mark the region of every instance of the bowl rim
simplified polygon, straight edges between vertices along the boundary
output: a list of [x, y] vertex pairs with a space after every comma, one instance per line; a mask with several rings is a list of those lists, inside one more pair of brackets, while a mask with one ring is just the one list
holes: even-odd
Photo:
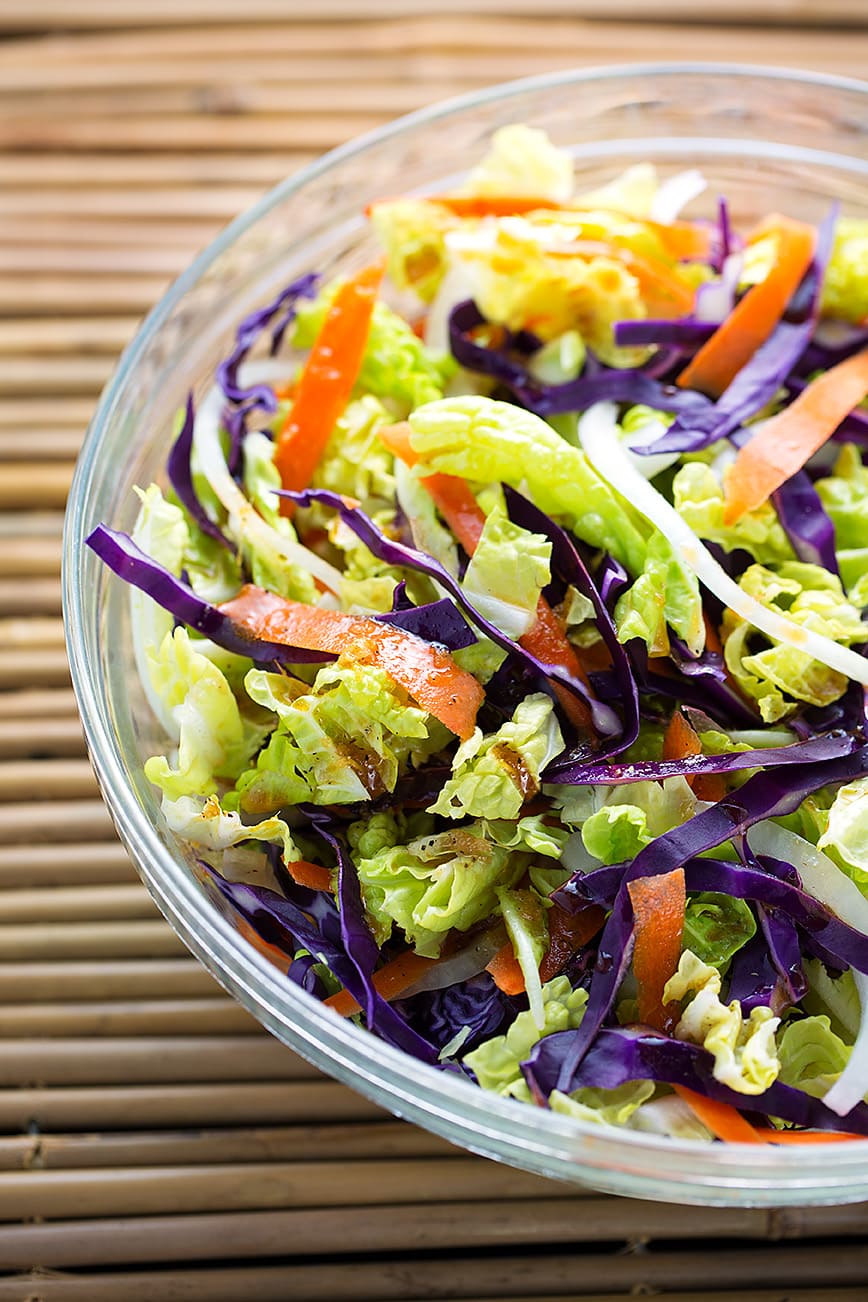
[[[868, 81], [826, 74], [740, 63], [654, 61], [567, 70], [514, 80], [450, 98], [398, 118], [325, 153], [279, 183], [227, 225], [174, 282], [145, 317], [102, 392], [84, 438], [68, 498], [63, 541], [63, 615], [72, 681], [92, 764], [121, 838], [135, 862], [143, 854], [160, 865], [159, 884], [146, 878], [147, 887], [184, 942], [225, 987], [270, 1030], [319, 1067], [397, 1113], [485, 1155], [562, 1179], [590, 1178], [596, 1187], [618, 1193], [726, 1205], [763, 1205], [856, 1199], [868, 1193], [868, 1140], [835, 1146], [836, 1170], [862, 1185], [846, 1190], [840, 1177], [824, 1196], [828, 1157], [822, 1146], [802, 1148], [706, 1144], [590, 1125], [486, 1092], [466, 1080], [421, 1063], [334, 1014], [311, 995], [283, 980], [275, 967], [243, 940], [215, 908], [202, 913], [200, 890], [165, 845], [126, 782], [105, 702], [98, 697], [85, 651], [81, 588], [86, 486], [117, 403], [151, 339], [187, 293], [235, 241], [276, 207], [315, 179], [390, 139], [461, 113], [538, 90], [635, 78], [706, 75], [854, 93], [868, 100]], [[661, 1157], [675, 1183], [659, 1190]], [[629, 1155], [650, 1159], [640, 1172], [623, 1162]]]

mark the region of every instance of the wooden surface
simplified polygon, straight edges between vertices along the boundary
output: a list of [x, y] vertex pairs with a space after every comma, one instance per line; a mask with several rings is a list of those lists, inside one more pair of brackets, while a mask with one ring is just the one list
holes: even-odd
[[266, 188], [324, 149], [410, 108], [498, 80], [572, 66], [661, 58], [738, 60], [858, 75], [868, 67], [867, 0], [778, 0], [763, 7], [761, 27], [748, 0], [698, 6], [680, 0], [605, 0], [419, 5], [322, 0], [315, 6], [278, 0], [0, 0], [0, 1131], [0, 1302], [178, 1302], [295, 1299], [619, 1299], [645, 1292], [673, 1302], [862, 1302], [868, 1285], [867, 1208], [773, 1212], [693, 1210], [615, 1200], [496, 1167], [390, 1118], [341, 1085], [325, 1080], [276, 1043], [220, 992], [160, 919], [115, 838], [85, 758], [63, 651], [59, 581], [62, 513], [77, 447], [97, 395], [141, 315], [204, 243]]

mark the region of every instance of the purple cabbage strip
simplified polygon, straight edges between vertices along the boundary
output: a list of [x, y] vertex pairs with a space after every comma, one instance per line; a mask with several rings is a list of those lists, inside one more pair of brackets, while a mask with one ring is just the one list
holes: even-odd
[[621, 752], [637, 740], [639, 729], [639, 704], [637, 688], [624, 647], [618, 640], [617, 632], [602, 595], [597, 588], [574, 543], [566, 532], [523, 495], [507, 485], [503, 491], [510, 520], [521, 527], [548, 538], [552, 546], [551, 561], [552, 574], [575, 588], [590, 601], [594, 609], [596, 626], [612, 659], [612, 671], [620, 691], [620, 699], [624, 712], [624, 724], [619, 737], [606, 743], [595, 753], [598, 759]]
[[167, 459], [167, 474], [177, 497], [201, 531], [232, 552], [236, 550], [217, 525], [206, 513], [196, 493], [192, 478], [191, 459], [195, 421], [193, 396], [190, 392], [187, 399], [184, 422]]
[[227, 461], [230, 471], [234, 474], [237, 468], [248, 416], [256, 409], [270, 415], [277, 411], [277, 400], [271, 387], [265, 384], [244, 388], [238, 382], [238, 369], [265, 328], [282, 312], [272, 336], [270, 355], [274, 356], [281, 343], [285, 330], [294, 318], [297, 299], [314, 297], [321, 276], [316, 273], [308, 273], [299, 277], [283, 290], [273, 302], [249, 314], [237, 328], [235, 345], [229, 355], [219, 365], [216, 372], [217, 382], [227, 401], [221, 420], [230, 437], [231, 445]]
[[773, 493], [772, 500], [781, 523], [799, 559], [804, 562], [821, 566], [834, 575], [839, 574], [835, 545], [835, 533], [834, 526], [822, 503], [818, 493], [806, 471], [800, 470]]
[[283, 663], [317, 663], [334, 659], [332, 655], [260, 640], [241, 632], [230, 618], [217, 607], [203, 600], [186, 584], [144, 553], [128, 535], [99, 524], [85, 541], [116, 575], [148, 595], [181, 622], [207, 637], [225, 649], [260, 663], [277, 661]]
[[438, 643], [453, 652], [474, 644], [478, 640], [462, 614], [450, 598], [445, 598], [420, 606], [405, 607], [373, 617], [378, 621], [404, 630], [432, 643]]
[[704, 343], [717, 329], [716, 324], [690, 317], [676, 318], [622, 320], [614, 324], [614, 339], [617, 346], [677, 345], [684, 348], [693, 349]]
[[[230, 882], [203, 860], [199, 865], [207, 871], [209, 879], [220, 893], [266, 942], [285, 949], [306, 948], [319, 957], [363, 1009], [369, 1003], [368, 992], [372, 988], [369, 980], [362, 977], [355, 961], [334, 935], [334, 925], [327, 927], [308, 916], [306, 910], [278, 893], [265, 888]], [[437, 1053], [433, 1046], [409, 1027], [389, 1004], [373, 991], [372, 1013], [367, 1025], [386, 1041], [423, 1061], [436, 1065]], [[331, 898], [320, 892], [327, 900], [333, 906]]]
[[624, 1028], [603, 1029], [582, 1062], [565, 1071], [572, 1057], [572, 1042], [581, 1030], [556, 1032], [539, 1040], [521, 1069], [532, 1091], [546, 1098], [554, 1088], [567, 1092], [584, 1087], [611, 1089], [638, 1079], [687, 1087], [702, 1095], [744, 1111], [756, 1112], [810, 1129], [843, 1130], [868, 1136], [868, 1105], [860, 1103], [841, 1119], [820, 1100], [777, 1080], [762, 1094], [745, 1096], [717, 1082], [713, 1075], [714, 1058], [700, 1046], [640, 1030]]
[[601, 764], [595, 760], [584, 764], [565, 763], [561, 757], [553, 761], [545, 775], [546, 782], [570, 785], [615, 785], [651, 780], [661, 781], [671, 777], [729, 773], [746, 769], [777, 767], [796, 764], [824, 762], [853, 752], [858, 744], [854, 738], [845, 733], [832, 733], [779, 747], [763, 748], [717, 755], [692, 755], [670, 760], [645, 760], [628, 763]]
[[[732, 861], [698, 857], [690, 859], [683, 865], [687, 892], [714, 892], [755, 902], [772, 910], [778, 910], [804, 929], [835, 958], [860, 971], [868, 971], [868, 936], [840, 919], [811, 895], [775, 872], [776, 862], [761, 856], [756, 859], [756, 867]], [[626, 892], [622, 889], [631, 878], [630, 864], [621, 864], [601, 868], [574, 879], [552, 897], [562, 906], [567, 892], [572, 908], [578, 899], [583, 907], [590, 903], [616, 908]]]
[[442, 1050], [465, 1026], [470, 1032], [459, 1049], [462, 1055], [469, 1051], [479, 1043], [499, 1033], [507, 1020], [513, 1020], [520, 1006], [519, 1001], [503, 994], [487, 971], [441, 990], [424, 992], [395, 1002], [402, 1016], [428, 1040]]
[[[808, 345], [815, 329], [824, 275], [832, 247], [838, 210], [835, 204], [818, 228], [817, 241], [813, 262], [806, 276], [811, 288], [810, 307], [804, 319], [798, 321], [782, 320], [770, 336], [735, 377], [716, 403], [700, 411], [681, 413], [661, 438], [637, 451], [643, 454], [699, 451], [725, 436], [737, 433], [744, 421], [753, 416], [772, 400], [798, 362]], [[745, 440], [750, 434], [742, 433]]]
[[698, 659], [689, 673], [682, 671], [676, 676], [668, 676], [651, 670], [646, 645], [637, 638], [627, 644], [626, 649], [641, 693], [674, 700], [680, 704], [702, 709], [726, 727], [757, 727], [758, 715], [729, 683], [716, 667], [716, 658], [712, 652]]
[[532, 376], [524, 366], [505, 355], [502, 350], [487, 348], [469, 339], [469, 331], [486, 322], [475, 303], [467, 299], [452, 310], [449, 322], [450, 347], [454, 358], [465, 368], [494, 378], [511, 390], [518, 403], [542, 417], [584, 410], [599, 401], [608, 400], [643, 404], [655, 409], [670, 412], [701, 413], [713, 405], [703, 395], [662, 383], [641, 370], [605, 368], [591, 374], [586, 366], [585, 374], [563, 384], [545, 385]]
[[[230, 618], [217, 607], [201, 599], [191, 587], [144, 553], [128, 535], [99, 524], [86, 542], [118, 576], [146, 593], [181, 623], [193, 628], [228, 650], [248, 657], [259, 663], [274, 661], [285, 663], [320, 663], [335, 659], [331, 653], [314, 651], [260, 640], [240, 631]], [[451, 600], [442, 599], [422, 606], [388, 613], [375, 617], [379, 621], [408, 631], [425, 640], [445, 645], [451, 652], [471, 645], [478, 639]]]
[[807, 992], [808, 984], [802, 965], [803, 959], [798, 932], [792, 918], [782, 910], [759, 904], [756, 909], [761, 929], [768, 946], [770, 958], [781, 979], [781, 987], [773, 993], [774, 1004], [773, 1011], [778, 1015], [787, 1007], [791, 1007], [798, 1003]]
[[[754, 1007], [771, 1006], [777, 1015], [791, 1004], [780, 969], [771, 953], [765, 931], [761, 926], [755, 935], [733, 955], [727, 976], [728, 984], [727, 1001], [738, 1000], [745, 1015], [749, 1015]], [[761, 906], [757, 906], [757, 914], [761, 911]]]
[[604, 736], [621, 735], [621, 723], [614, 711], [591, 696], [584, 684], [559, 666], [546, 665], [518, 644], [505, 636], [499, 628], [481, 615], [467, 599], [455, 578], [438, 562], [427, 554], [387, 538], [363, 511], [349, 504], [338, 494], [325, 490], [308, 489], [301, 492], [275, 490], [304, 508], [316, 502], [336, 510], [346, 525], [353, 531], [377, 558], [387, 563], [426, 574], [448, 591], [462, 610], [481, 632], [540, 677], [555, 680], [577, 697], [589, 708], [595, 729]]
[[[588, 1007], [574, 1042], [573, 1055], [564, 1065], [564, 1079], [568, 1079], [586, 1052], [609, 1013], [630, 955], [633, 937], [633, 915], [626, 884], [641, 877], [667, 873], [728, 840], [742, 835], [753, 823], [794, 812], [807, 795], [828, 784], [851, 779], [868, 772], [868, 745], [848, 755], [822, 764], [793, 765], [781, 770], [768, 770], [753, 776], [741, 788], [643, 848], [625, 871], [601, 940], [601, 955], [591, 981]], [[583, 874], [576, 874], [552, 895], [555, 902], [574, 912], [577, 898], [583, 906], [588, 900], [582, 889]], [[703, 882], [690, 889], [717, 891], [727, 888]]]
[[733, 232], [731, 224], [728, 204], [725, 196], [718, 196], [718, 246], [715, 251], [714, 268], [719, 274], [722, 270], [727, 257], [733, 252], [734, 246]]

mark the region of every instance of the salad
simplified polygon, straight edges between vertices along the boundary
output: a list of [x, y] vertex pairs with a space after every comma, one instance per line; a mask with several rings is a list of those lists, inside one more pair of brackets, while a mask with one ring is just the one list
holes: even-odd
[[383, 258], [335, 282], [307, 273], [242, 322], [209, 391], [179, 414], [163, 486], [145, 486], [131, 536], [100, 524], [88, 544], [129, 585], [138, 674], [167, 742], [145, 765], [168, 827], [188, 844], [203, 883], [251, 942], [304, 990], [414, 1057], [500, 1094], [593, 1123], [707, 1141], [800, 1142], [868, 1136], [868, 306], [868, 223], [831, 210], [818, 225], [775, 213], [736, 230], [724, 197], [705, 220], [680, 215], [706, 188], [697, 171], [660, 180], [650, 165], [635, 166], [598, 191], [575, 194], [572, 160], [538, 131], [518, 125], [498, 131], [478, 168], [450, 194], [385, 198], [367, 213]]

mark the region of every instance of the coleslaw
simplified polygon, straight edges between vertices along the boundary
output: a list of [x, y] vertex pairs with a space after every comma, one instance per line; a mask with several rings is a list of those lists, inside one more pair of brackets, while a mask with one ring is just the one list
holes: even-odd
[[382, 199], [367, 214], [384, 256], [336, 282], [308, 272], [245, 320], [201, 402], [190, 395], [167, 456], [165, 484], [144, 487], [131, 536], [101, 524], [87, 541], [130, 587], [138, 673], [167, 745], [145, 763], [168, 827], [188, 844], [204, 885], [288, 979], [407, 1053], [500, 1094], [596, 1123], [702, 1140], [771, 1143], [868, 1136], [868, 384], [868, 223], [830, 211], [818, 226], [776, 213], [736, 231], [724, 198], [711, 218], [681, 216], [706, 188], [695, 170], [660, 180], [651, 166], [635, 166], [598, 191], [575, 194], [572, 160], [538, 131], [518, 125], [495, 133], [489, 154], [454, 193]]

